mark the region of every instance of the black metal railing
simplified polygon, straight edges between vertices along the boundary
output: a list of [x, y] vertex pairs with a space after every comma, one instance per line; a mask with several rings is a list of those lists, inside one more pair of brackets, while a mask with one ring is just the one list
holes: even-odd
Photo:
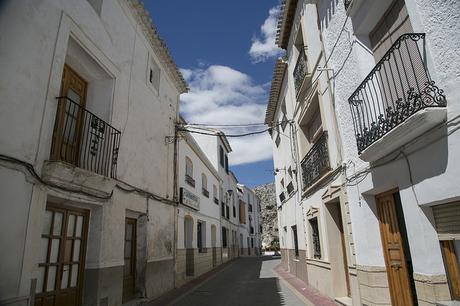
[[191, 186], [191, 187], [195, 187], [195, 180], [190, 175], [186, 174], [185, 177], [185, 182]]
[[305, 53], [304, 50], [301, 50], [296, 63], [293, 74], [294, 79], [294, 83], [296, 96], [298, 96], [304, 80], [308, 73], [307, 62], [307, 58]]
[[214, 198], [214, 203], [218, 205], [219, 203], [219, 199], [215, 197]]
[[408, 33], [400, 36], [350, 97], [349, 99], [358, 149], [359, 154], [373, 143], [418, 111], [428, 107], [446, 107], [446, 100], [443, 90], [439, 89], [431, 78], [426, 65], [424, 48], [425, 44], [425, 33]]
[[285, 198], [285, 194], [286, 193], [282, 192], [279, 194], [279, 198], [281, 202], [285, 202], [283, 201], [287, 198]]
[[304, 190], [312, 185], [326, 173], [330, 170], [330, 166], [328, 150], [327, 138], [327, 132], [325, 131], [318, 139], [311, 148], [301, 162], [302, 175], [303, 185]]
[[209, 191], [204, 188], [202, 188], [202, 193], [205, 197], [209, 198]]
[[116, 178], [117, 164], [121, 132], [116, 129], [100, 118], [83, 107], [78, 103], [67, 97], [58, 97], [58, 106], [53, 135], [53, 139], [51, 151], [51, 159], [63, 161], [70, 163], [80, 168], [88, 170], [107, 177]]
[[344, 0], [345, 11], [346, 9], [347, 11], [350, 6], [353, 0]]

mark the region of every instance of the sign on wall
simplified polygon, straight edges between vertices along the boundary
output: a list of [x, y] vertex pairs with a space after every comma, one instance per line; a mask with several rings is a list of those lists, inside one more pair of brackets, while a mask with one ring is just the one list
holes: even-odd
[[193, 193], [182, 187], [180, 189], [180, 203], [187, 206], [192, 208], [196, 210], [199, 210], [200, 206], [200, 198]]

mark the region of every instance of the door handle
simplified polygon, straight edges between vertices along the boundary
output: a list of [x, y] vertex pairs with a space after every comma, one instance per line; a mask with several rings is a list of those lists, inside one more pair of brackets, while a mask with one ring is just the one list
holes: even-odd
[[390, 267], [396, 270], [399, 270], [401, 268], [401, 264], [399, 263], [392, 263], [391, 262]]

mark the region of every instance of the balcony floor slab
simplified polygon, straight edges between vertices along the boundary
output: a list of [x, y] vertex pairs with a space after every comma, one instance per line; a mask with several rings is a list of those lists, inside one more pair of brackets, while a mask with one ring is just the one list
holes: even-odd
[[447, 120], [447, 111], [446, 107], [429, 107], [419, 111], [408, 118], [402, 123], [366, 148], [359, 156], [363, 161], [372, 162], [376, 161], [382, 158], [406, 144], [417, 137], [422, 135], [437, 125]]

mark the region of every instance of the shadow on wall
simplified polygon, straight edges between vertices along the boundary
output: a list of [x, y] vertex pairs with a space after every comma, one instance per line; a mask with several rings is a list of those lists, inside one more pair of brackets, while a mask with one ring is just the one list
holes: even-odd
[[327, 29], [329, 26], [331, 20], [336, 12], [338, 4], [339, 5], [344, 5], [342, 0], [330, 0], [328, 1], [322, 1], [319, 3], [317, 8], [319, 17], [320, 25], [321, 30]]
[[[231, 267], [221, 272], [214, 278], [204, 284], [174, 304], [179, 306], [204, 305], [235, 306], [233, 305], [255, 305], [274, 306], [287, 305], [284, 297], [280, 294], [281, 290], [278, 278], [273, 274], [272, 269], [275, 265], [275, 260], [270, 257], [254, 258], [239, 258], [236, 266]], [[279, 258], [276, 262], [278, 264]]]

